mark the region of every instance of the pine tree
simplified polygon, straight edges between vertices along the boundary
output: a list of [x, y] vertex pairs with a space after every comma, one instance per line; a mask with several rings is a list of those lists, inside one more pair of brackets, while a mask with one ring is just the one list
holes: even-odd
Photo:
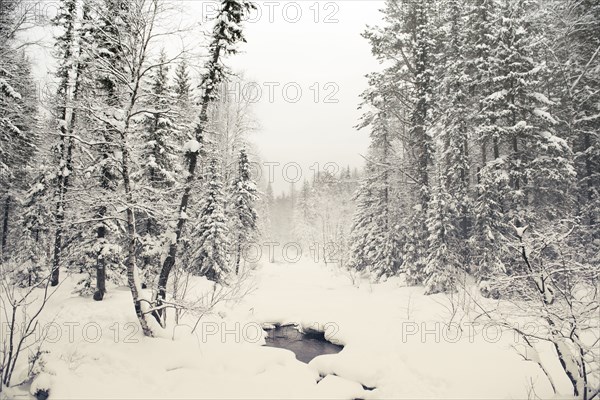
[[[395, 221], [396, 217], [392, 211], [393, 206], [391, 200], [390, 186], [386, 178], [388, 165], [380, 163], [381, 158], [377, 158], [378, 161], [371, 161], [367, 168], [366, 175], [355, 196], [356, 204], [350, 236], [350, 267], [358, 271], [369, 271], [377, 280], [385, 275], [389, 276], [394, 274], [400, 257], [400, 246], [397, 228]], [[371, 154], [376, 154], [381, 149], [372, 149]]]
[[238, 167], [238, 173], [231, 189], [230, 215], [229, 220], [232, 226], [231, 231], [233, 235], [232, 243], [235, 243], [235, 273], [238, 274], [243, 251], [252, 240], [256, 238], [257, 224], [257, 212], [255, 207], [255, 203], [258, 197], [256, 186], [252, 179], [249, 161], [245, 149], [241, 149], [239, 154]]
[[511, 228], [506, 222], [504, 204], [504, 194], [510, 190], [508, 175], [503, 171], [501, 161], [489, 161], [480, 172], [477, 188], [477, 196], [474, 208], [475, 217], [472, 236], [470, 240], [473, 248], [473, 260], [476, 267], [474, 273], [478, 280], [486, 280], [496, 275], [506, 273], [507, 269], [506, 264], [510, 258], [509, 244]]
[[469, 90], [472, 85], [468, 72], [468, 44], [467, 27], [462, 17], [465, 13], [466, 5], [463, 0], [450, 0], [447, 5], [448, 9], [447, 20], [444, 32], [445, 36], [440, 40], [447, 45], [441, 49], [441, 56], [438, 62], [442, 70], [437, 72], [440, 76], [439, 83], [441, 94], [438, 107], [439, 117], [438, 135], [442, 144], [439, 150], [442, 175], [441, 183], [446, 187], [445, 191], [452, 194], [447, 204], [455, 210], [456, 216], [452, 222], [456, 227], [456, 233], [460, 239], [466, 240], [470, 236], [469, 228], [472, 217], [470, 211], [472, 207], [471, 178], [472, 163], [470, 154], [473, 120]]
[[188, 65], [186, 60], [182, 59], [176, 67], [175, 72], [174, 83], [173, 88], [178, 106], [187, 108], [191, 105], [192, 97], [192, 88], [191, 79], [189, 73]]
[[[148, 93], [144, 98], [145, 106], [148, 110], [139, 126], [139, 165], [142, 167], [132, 174], [132, 178], [142, 190], [138, 195], [148, 210], [162, 210], [166, 208], [169, 200], [168, 195], [168, 189], [174, 186], [176, 182], [178, 149], [175, 140], [177, 126], [173, 120], [179, 116], [174, 113], [175, 103], [172, 98], [168, 77], [169, 68], [166, 52], [162, 49], [154, 68], [150, 74]], [[167, 228], [151, 213], [139, 213], [136, 219], [138, 233], [141, 237], [140, 245], [141, 268], [145, 281], [152, 281], [158, 267], [162, 246], [161, 236]]]
[[431, 250], [426, 261], [426, 265], [424, 270], [425, 282], [425, 294], [432, 294], [451, 291], [455, 289], [455, 280], [458, 268], [462, 265], [461, 254], [456, 250], [460, 247], [459, 237], [456, 231], [457, 228], [453, 220], [453, 216], [457, 211], [453, 206], [452, 198], [444, 189], [445, 185], [443, 181], [434, 192], [430, 206], [427, 220], [428, 238], [428, 242], [431, 246]]
[[224, 207], [224, 197], [222, 179], [218, 166], [218, 160], [212, 156], [206, 175], [206, 181], [204, 195], [200, 205], [198, 219], [192, 235], [195, 239], [194, 264], [192, 268], [199, 274], [206, 277], [210, 280], [221, 283], [225, 282], [230, 270], [228, 256], [229, 241], [227, 224]]
[[308, 181], [304, 181], [303, 185], [297, 196], [293, 212], [293, 232], [294, 240], [298, 242], [304, 250], [305, 249], [309, 248], [316, 240], [314, 229], [316, 225], [316, 218], [314, 197], [313, 192]]
[[414, 79], [414, 85], [412, 91], [414, 107], [410, 116], [410, 129], [411, 145], [415, 150], [415, 170], [418, 187], [418, 197], [415, 212], [409, 223], [408, 236], [406, 251], [407, 276], [410, 283], [421, 283], [424, 279], [423, 272], [430, 247], [426, 226], [426, 222], [431, 195], [431, 188], [430, 167], [433, 160], [433, 142], [430, 128], [434, 85], [433, 80], [433, 28], [431, 6], [425, 3], [411, 3], [409, 11], [409, 22], [407, 26], [408, 32], [413, 38], [412, 58]]
[[563, 210], [567, 209], [570, 200], [563, 195], [568, 191], [570, 178], [574, 174], [573, 170], [570, 150], [565, 140], [557, 136], [554, 127], [558, 123], [551, 113], [554, 103], [541, 93], [544, 65], [540, 60], [540, 51], [537, 45], [540, 34], [528, 20], [530, 8], [535, 6], [532, 1], [524, 0], [516, 2], [508, 2], [503, 6], [500, 30], [499, 46], [496, 58], [500, 60], [499, 67], [494, 79], [502, 88], [495, 94], [501, 110], [497, 115], [500, 138], [509, 145], [508, 168], [512, 189], [509, 201], [509, 207], [514, 213], [513, 217], [517, 226], [534, 223], [540, 218], [552, 218], [552, 213], [556, 212], [556, 203], [566, 206]]
[[403, 232], [395, 232], [388, 238], [388, 243], [398, 242], [403, 248], [404, 266], [409, 282], [417, 285], [424, 280], [423, 272], [430, 247], [427, 242], [429, 236], [426, 227], [431, 188], [434, 183], [430, 171], [434, 162], [434, 92], [437, 88], [435, 70], [439, 36], [434, 8], [430, 3], [391, 0], [386, 3], [384, 28], [372, 29], [364, 35], [371, 42], [373, 54], [388, 66], [383, 72], [370, 75], [371, 88], [363, 95], [369, 104], [385, 115], [384, 119], [391, 126], [400, 142], [394, 152], [394, 160], [386, 162], [395, 166], [394, 172], [399, 172], [402, 187], [398, 187], [397, 198], [402, 202], [401, 218], [394, 220], [392, 226], [401, 225], [406, 227]]
[[172, 140], [174, 125], [171, 109], [172, 103], [169, 89], [167, 56], [163, 48], [157, 62], [157, 66], [152, 72], [150, 88], [147, 98], [148, 107], [151, 111], [146, 114], [142, 124], [143, 128], [140, 136], [141, 146], [141, 161], [142, 167], [139, 179], [145, 181], [153, 188], [163, 188], [172, 186], [175, 182], [174, 167], [177, 149]]
[[386, 26], [378, 31], [374, 30], [365, 35], [371, 42], [376, 57], [393, 64], [382, 73], [373, 75], [372, 84], [375, 89], [370, 97], [376, 100], [375, 104], [397, 122], [399, 128], [405, 165], [400, 166], [402, 174], [409, 178], [412, 189], [409, 218], [404, 223], [408, 225], [403, 240], [405, 264], [408, 280], [412, 283], [421, 283], [428, 249], [426, 223], [430, 201], [432, 180], [430, 176], [430, 170], [434, 160], [434, 145], [432, 128], [433, 112], [433, 94], [436, 87], [434, 73], [437, 30], [434, 18], [433, 6], [427, 2], [405, 2], [393, 0], [388, 2], [385, 11]]
[[48, 241], [50, 238], [50, 228], [53, 224], [53, 214], [52, 205], [49, 201], [52, 197], [48, 192], [52, 189], [46, 178], [46, 174], [41, 173], [25, 196], [21, 218], [23, 230], [22, 236], [20, 241], [25, 254], [23, 256], [21, 260], [21, 267], [15, 279], [15, 283], [22, 287], [30, 287], [40, 283], [48, 274], [46, 266], [46, 249], [50, 247]]
[[[492, 252], [506, 250], [512, 239], [509, 226], [535, 225], [568, 211], [570, 200], [567, 196], [573, 173], [572, 156], [567, 142], [558, 136], [555, 128], [558, 122], [551, 114], [555, 104], [543, 93], [546, 74], [542, 54], [539, 25], [531, 23], [530, 16], [535, 5], [530, 1], [505, 1], [500, 4], [489, 0], [479, 2], [472, 23], [479, 37], [471, 45], [474, 60], [471, 65], [475, 72], [472, 88], [478, 113], [474, 120], [475, 136], [482, 147], [481, 156], [483, 164], [478, 177], [479, 185], [473, 243], [477, 244], [473, 251], [480, 279], [495, 273], [502, 273], [511, 268], [507, 263], [510, 255]], [[493, 153], [489, 158], [487, 150], [490, 145]]]
[[[491, 103], [495, 97], [491, 95], [497, 91], [498, 85], [493, 79], [493, 70], [497, 61], [493, 58], [493, 53], [499, 44], [495, 33], [497, 28], [496, 24], [499, 18], [497, 0], [477, 0], [469, 15], [469, 38], [466, 44], [467, 61], [467, 70], [472, 77], [470, 84], [470, 93], [473, 97], [473, 102], [476, 112], [474, 116], [474, 136], [481, 147], [481, 157], [483, 165], [490, 159], [500, 158], [499, 135], [495, 127], [496, 116], [494, 107]], [[492, 145], [493, 157], [488, 156], [488, 149]]]
[[192, 88], [192, 81], [190, 76], [188, 63], [186, 59], [182, 59], [176, 66], [172, 89], [171, 90], [174, 97], [173, 114], [174, 130], [174, 136], [181, 147], [187, 140], [192, 139], [192, 133], [194, 129], [194, 120], [196, 116], [194, 112], [194, 92]]
[[369, 266], [373, 264], [373, 231], [375, 228], [375, 215], [376, 211], [374, 205], [376, 200], [372, 187], [374, 183], [372, 173], [372, 169], [368, 167], [366, 172], [367, 176], [361, 184], [355, 196], [356, 208], [350, 238], [351, 250], [350, 267], [358, 271], [363, 271], [367, 270]]
[[16, 51], [12, 46], [12, 41], [9, 37], [0, 50], [5, 56], [0, 63], [0, 195], [4, 198], [2, 210], [3, 219], [0, 246], [3, 259], [9, 256], [9, 233], [12, 223], [18, 222], [18, 204], [29, 188], [30, 180], [30, 168], [33, 167], [34, 156], [38, 148], [37, 100], [29, 61], [22, 51]]
[[429, 245], [432, 250], [427, 259], [425, 270], [426, 293], [433, 293], [451, 290], [454, 284], [453, 277], [459, 267], [468, 264], [468, 254], [463, 243], [470, 238], [470, 226], [472, 218], [472, 192], [470, 186], [471, 161], [469, 155], [470, 142], [473, 123], [469, 98], [470, 77], [468, 73], [467, 32], [463, 17], [466, 8], [464, 0], [450, 0], [446, 5], [443, 28], [440, 33], [439, 42], [446, 44], [437, 51], [435, 59], [437, 80], [439, 85], [436, 112], [439, 116], [435, 129], [438, 138], [437, 155], [435, 162], [439, 170], [435, 192], [427, 218], [428, 236]]
[[18, 220], [17, 215], [18, 199], [28, 187], [28, 177], [27, 170], [33, 159], [33, 155], [36, 150], [36, 130], [37, 104], [29, 60], [25, 57], [22, 44], [19, 40], [20, 34], [28, 28], [27, 20], [22, 14], [24, 2], [20, 1], [3, 2], [0, 8], [0, 196], [2, 200], [2, 235], [0, 239], [0, 261], [9, 257], [9, 234], [14, 223]]

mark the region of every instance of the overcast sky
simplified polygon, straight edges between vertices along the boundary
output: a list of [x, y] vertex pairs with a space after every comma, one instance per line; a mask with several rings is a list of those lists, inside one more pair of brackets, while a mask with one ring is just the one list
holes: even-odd
[[[379, 21], [383, 1], [310, 1], [258, 2], [260, 12], [253, 15], [258, 22], [246, 22], [246, 35], [248, 42], [241, 47], [244, 53], [231, 60], [234, 68], [245, 71], [246, 79], [260, 86], [264, 95], [254, 108], [261, 127], [253, 139], [265, 161], [282, 163], [280, 167], [274, 167], [276, 181], [274, 187], [277, 193], [289, 187], [289, 183], [282, 179], [283, 165], [295, 161], [302, 166], [303, 178], [311, 179], [313, 172], [309, 167], [318, 162], [322, 169], [328, 161], [341, 166], [363, 166], [363, 160], [359, 154], [364, 154], [368, 144], [368, 132], [354, 129], [362, 112], [356, 109], [360, 102], [360, 94], [366, 87], [365, 74], [377, 69], [377, 63], [371, 54], [368, 42], [360, 36], [367, 24], [373, 25]], [[296, 174], [296, 169], [291, 165], [287, 171], [291, 181]]]

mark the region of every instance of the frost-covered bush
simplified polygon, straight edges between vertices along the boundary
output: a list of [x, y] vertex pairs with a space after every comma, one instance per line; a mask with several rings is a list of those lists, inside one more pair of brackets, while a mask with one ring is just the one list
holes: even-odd
[[[558, 360], [563, 372], [571, 384], [574, 396], [590, 399], [599, 394], [600, 384], [600, 271], [598, 267], [600, 253], [594, 243], [585, 241], [586, 229], [575, 223], [556, 224], [552, 229], [532, 231], [525, 227], [516, 229], [519, 243], [515, 248], [515, 259], [520, 261], [520, 269], [507, 274], [494, 276], [485, 286], [490, 293], [502, 293], [502, 299], [493, 314], [496, 321], [512, 330], [521, 337], [526, 345], [520, 352], [525, 359], [535, 362], [540, 366], [554, 389], [556, 377], [550, 362], [538, 356], [542, 346], [550, 346], [556, 358], [550, 361], [554, 364]], [[523, 320], [534, 321], [535, 330], [522, 329], [518, 324]]]
[[14, 275], [8, 263], [0, 264], [0, 313], [3, 317], [2, 322], [2, 329], [3, 337], [0, 343], [0, 393], [6, 388], [21, 385], [30, 381], [41, 371], [42, 366], [44, 335], [38, 335], [39, 321], [40, 317], [43, 313], [48, 300], [54, 292], [50, 287], [50, 274], [48, 274], [35, 286], [24, 288], [19, 287], [12, 282]]

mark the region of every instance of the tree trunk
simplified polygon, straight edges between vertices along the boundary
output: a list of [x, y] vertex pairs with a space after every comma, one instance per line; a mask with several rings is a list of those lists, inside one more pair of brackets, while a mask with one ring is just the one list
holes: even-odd
[[[592, 203], [594, 192], [594, 182], [592, 178], [594, 169], [592, 163], [591, 156], [588, 152], [592, 145], [591, 142], [591, 138], [589, 132], [586, 131], [583, 136], [584, 138], [584, 149], [583, 153], [585, 154], [585, 177], [587, 185], [587, 191], [586, 195], [588, 204]], [[588, 212], [589, 218], [588, 222], [589, 226], [594, 226], [596, 221], [594, 212]], [[600, 233], [595, 232], [594, 237], [599, 237]]]
[[1, 243], [2, 259], [6, 260], [7, 243], [8, 237], [9, 222], [10, 210], [10, 195], [6, 195], [3, 213], [3, 223]]
[[236, 260], [235, 271], [236, 275], [239, 275], [239, 269], [241, 258], [241, 252], [242, 248], [241, 244], [242, 238], [240, 237], [242, 236], [238, 237], [237, 249]]
[[60, 276], [60, 264], [62, 245], [62, 226], [64, 219], [60, 216], [58, 214], [56, 220], [57, 226], [55, 234], [53, 264], [51, 278], [51, 286], [56, 286], [59, 284]]
[[[97, 301], [102, 301], [105, 293], [106, 293], [106, 261], [104, 253], [103, 244], [98, 251], [96, 262], [96, 290], [93, 298]], [[104, 244], [106, 233], [106, 228], [102, 219], [104, 219], [107, 210], [106, 206], [101, 206], [98, 210], [97, 216], [100, 221], [100, 224], [97, 229], [97, 238], [100, 243]]]
[[[468, 139], [464, 139], [463, 145], [463, 149], [465, 157], [469, 165], [466, 170], [463, 168], [461, 175], [464, 191], [465, 189], [464, 195], [468, 197], [470, 186], [470, 174], [471, 164], [470, 159], [469, 144]], [[469, 216], [469, 211], [465, 203], [463, 202], [461, 211], [462, 215], [461, 224], [462, 238], [468, 241], [471, 222]], [[463, 133], [466, 137], [466, 132], [464, 132], [466, 129], [463, 124]]]
[[[107, 230], [104, 220], [108, 210], [106, 205], [100, 205], [96, 212], [96, 217], [98, 220], [98, 225], [96, 232], [97, 242], [101, 244], [98, 250], [96, 261], [96, 290], [94, 294], [94, 300], [98, 301], [102, 301], [105, 293], [106, 293], [106, 260], [104, 252], [104, 247], [106, 242]], [[100, 183], [100, 187], [104, 190], [110, 190], [111, 173], [110, 172], [109, 167], [105, 166], [102, 170]], [[102, 155], [105, 162], [109, 157], [107, 148], [105, 148]], [[105, 138], [107, 142], [110, 135], [106, 135]]]
[[[170, 273], [175, 263], [179, 241], [185, 224], [186, 218], [180, 217], [178, 221], [175, 233], [175, 238], [170, 242], [168, 254], [163, 263], [159, 277], [158, 288], [156, 299], [159, 302], [166, 300], [166, 290]], [[195, 179], [195, 174], [198, 161], [198, 152], [193, 152], [188, 155], [188, 173], [184, 190], [179, 208], [179, 216], [185, 215], [191, 194], [192, 184]], [[158, 311], [155, 316], [164, 327], [163, 315], [162, 311]], [[203, 110], [208, 109], [203, 106]], [[199, 128], [195, 129], [198, 133]]]
[[69, 180], [69, 174], [71, 173], [72, 161], [72, 155], [73, 143], [72, 139], [64, 136], [64, 133], [71, 134], [74, 128], [75, 116], [72, 114], [68, 132], [63, 132], [63, 145], [61, 148], [66, 144], [66, 153], [64, 170], [61, 170], [61, 174], [59, 182], [58, 195], [58, 200], [56, 208], [56, 226], [54, 246], [54, 252], [52, 273], [51, 280], [51, 286], [56, 286], [59, 284], [60, 272], [60, 265], [62, 252], [65, 214], [65, 197], [67, 193]]
[[128, 153], [126, 149], [123, 153], [123, 176], [126, 198], [128, 205], [126, 212], [127, 218], [128, 247], [127, 270], [127, 274], [128, 284], [132, 294], [135, 312], [142, 328], [143, 335], [151, 337], [153, 336], [152, 332], [145, 318], [141, 304], [142, 300], [140, 296], [141, 286], [139, 281], [139, 277], [137, 273], [136, 258], [136, 237], [134, 213], [131, 205], [133, 201], [131, 191], [128, 167]]
[[501, 157], [500, 156], [499, 146], [499, 142], [497, 137], [494, 137], [493, 140], [493, 145], [494, 159], [496, 160]]

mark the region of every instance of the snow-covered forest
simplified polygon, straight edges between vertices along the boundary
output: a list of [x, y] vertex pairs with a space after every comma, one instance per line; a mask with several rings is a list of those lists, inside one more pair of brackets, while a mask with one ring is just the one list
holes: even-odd
[[[237, 89], [254, 87], [239, 60], [249, 44], [252, 25], [276, 3], [285, 10], [296, 7], [311, 20], [344, 24], [344, 3], [255, 2], [248, 0], [201, 1], [194, 7], [183, 1], [143, 0], [56, 0], [50, 8], [45, 0], [0, 0], [0, 399], [167, 398], [342, 398], [346, 399], [415, 398], [563, 398], [600, 399], [600, 8], [598, 0], [389, 0], [378, 2], [377, 22], [367, 24], [356, 11], [361, 31], [346, 39], [350, 48], [327, 49], [333, 55], [354, 50], [352, 43], [366, 43], [376, 67], [351, 79], [363, 82], [362, 95], [355, 99], [361, 118], [345, 122], [370, 141], [355, 166], [334, 158], [354, 143], [342, 140], [329, 150], [331, 158], [286, 178], [283, 188], [272, 178], [274, 164], [259, 145], [262, 125], [277, 117]], [[336, 95], [355, 100], [334, 82], [304, 88], [315, 100], [311, 106], [287, 100], [294, 117], [324, 125], [313, 109], [326, 107]], [[293, 146], [277, 149], [302, 170]], [[40, 90], [39, 70], [53, 79]], [[271, 90], [290, 83], [266, 82]]]

